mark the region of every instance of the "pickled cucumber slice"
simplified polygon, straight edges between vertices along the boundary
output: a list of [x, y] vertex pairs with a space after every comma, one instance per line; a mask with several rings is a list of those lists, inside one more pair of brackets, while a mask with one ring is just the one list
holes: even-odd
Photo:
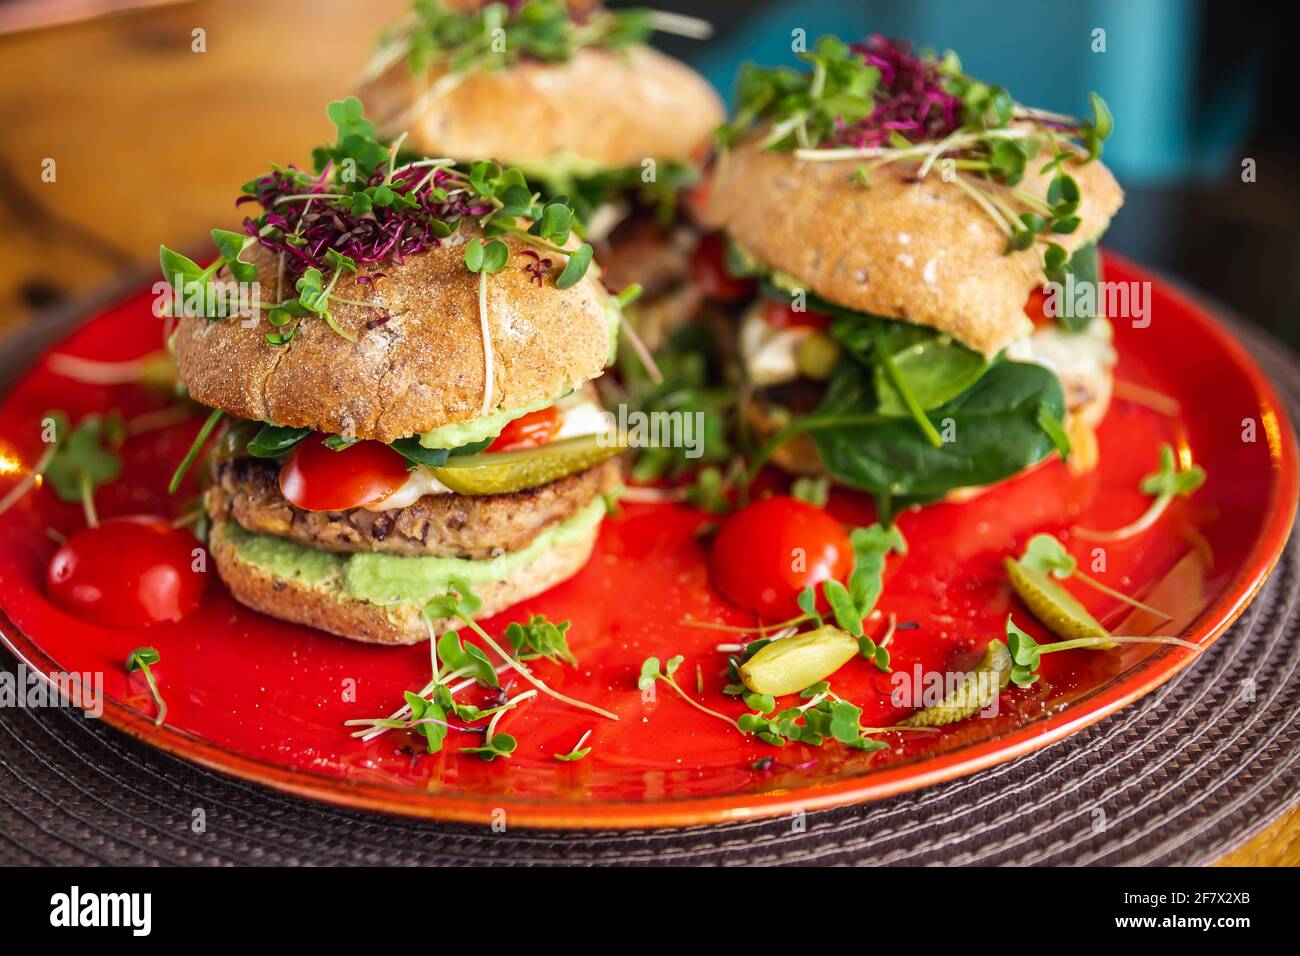
[[858, 654], [859, 642], [845, 631], [829, 624], [812, 631], [771, 642], [763, 647], [739, 668], [742, 681], [752, 692], [776, 697], [798, 692], [829, 676]]
[[[1066, 640], [1109, 637], [1109, 633], [1086, 609], [1083, 605], [1054, 580], [1039, 570], [1025, 566], [1009, 556], [1005, 561], [1005, 567], [1013, 587], [1029, 609], [1050, 631]], [[1107, 649], [1115, 645], [1107, 643], [1096, 645], [1098, 649]]]
[[454, 492], [466, 495], [485, 495], [506, 494], [540, 486], [591, 467], [619, 454], [625, 446], [615, 437], [590, 435], [566, 439], [535, 448], [511, 452], [485, 453], [449, 458], [444, 466], [430, 469], [435, 477]]
[[989, 644], [984, 655], [973, 671], [967, 674], [941, 703], [922, 709], [900, 722], [900, 726], [913, 728], [942, 726], [960, 721], [990, 706], [1009, 681], [1013, 663], [1010, 653], [1002, 641], [994, 639]]

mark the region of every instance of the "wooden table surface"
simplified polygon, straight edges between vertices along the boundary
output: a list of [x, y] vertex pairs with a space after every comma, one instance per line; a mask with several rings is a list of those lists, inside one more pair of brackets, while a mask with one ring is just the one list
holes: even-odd
[[[241, 218], [233, 206], [240, 185], [273, 162], [306, 161], [310, 148], [332, 131], [323, 111], [327, 101], [348, 94], [383, 22], [406, 8], [405, 0], [274, 0], [227, 0], [152, 7], [62, 26], [0, 36], [0, 122], [0, 335], [31, 319], [41, 307], [86, 294], [121, 277], [156, 266], [159, 243], [187, 249], [216, 225], [235, 229]], [[1226, 865], [1300, 865], [1300, 810], [1296, 808], [1220, 863]], [[205, 53], [194, 51], [194, 30], [204, 30]], [[41, 176], [53, 159], [53, 182]]]

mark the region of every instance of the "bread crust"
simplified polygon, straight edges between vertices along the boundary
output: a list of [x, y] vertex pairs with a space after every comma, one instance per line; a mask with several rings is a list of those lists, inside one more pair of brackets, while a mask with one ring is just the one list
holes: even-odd
[[[1006, 235], [956, 183], [944, 182], [937, 169], [920, 182], [913, 181], [916, 164], [898, 163], [873, 171], [869, 189], [851, 178], [863, 160], [800, 161], [790, 151], [763, 151], [754, 136], [719, 157], [702, 216], [709, 225], [725, 230], [734, 242], [766, 265], [789, 274], [823, 298], [855, 310], [926, 325], [948, 333], [967, 347], [991, 357], [1029, 328], [1023, 309], [1028, 293], [1046, 280], [1034, 250], [1004, 256]], [[1070, 251], [1101, 235], [1122, 203], [1123, 193], [1110, 172], [1097, 162], [1066, 166], [1081, 188], [1080, 225], [1072, 234], [1051, 237]], [[1042, 153], [1030, 165], [1018, 189], [1044, 196], [1048, 178], [1039, 172], [1047, 157]]]
[[[334, 293], [344, 299], [376, 303], [392, 317], [379, 325], [383, 313], [367, 306], [336, 304], [331, 311], [338, 325], [359, 339], [351, 343], [316, 317], [304, 317], [288, 346], [271, 346], [264, 339], [271, 327], [264, 318], [250, 328], [244, 319], [180, 318], [173, 342], [181, 381], [194, 400], [242, 418], [388, 442], [445, 425], [481, 417], [485, 376], [485, 354], [479, 316], [479, 277], [465, 267], [463, 244], [477, 232], [467, 226], [435, 248], [373, 270], [385, 276], [368, 285], [341, 276]], [[505, 237], [511, 256], [505, 268], [488, 278], [488, 313], [494, 355], [492, 409], [513, 409], [554, 398], [601, 374], [609, 357], [609, 334], [605, 306], [608, 297], [592, 270], [577, 284], [561, 291], [553, 284], [564, 264], [556, 261], [540, 286], [523, 267], [537, 261], [519, 254], [530, 246], [514, 237]], [[259, 248], [248, 256], [257, 266], [263, 301], [275, 301], [276, 262], [271, 252]]]
[[[209, 549], [221, 577], [237, 601], [264, 614], [365, 643], [400, 645], [417, 643], [428, 639], [429, 631], [416, 605], [381, 606], [355, 599], [340, 597], [336, 591], [280, 578], [241, 559], [225, 531], [226, 525], [218, 522], [210, 532]], [[486, 618], [543, 592], [577, 573], [586, 564], [599, 533], [599, 522], [590, 533], [573, 542], [553, 548], [506, 580], [476, 587], [475, 594], [482, 599], [482, 608], [473, 617]], [[431, 622], [434, 635], [461, 626], [459, 619], [442, 619]]]
[[498, 71], [475, 71], [449, 76], [435, 69], [425, 78], [413, 78], [405, 62], [399, 62], [362, 88], [360, 95], [376, 125], [389, 134], [408, 132], [407, 147], [432, 156], [448, 156], [461, 160], [494, 159], [505, 164], [530, 164], [565, 155], [605, 169], [639, 165], [645, 160], [689, 162], [724, 119], [723, 104], [710, 84], [687, 66], [645, 45], [636, 45], [620, 52], [587, 46], [563, 63], [524, 62]]

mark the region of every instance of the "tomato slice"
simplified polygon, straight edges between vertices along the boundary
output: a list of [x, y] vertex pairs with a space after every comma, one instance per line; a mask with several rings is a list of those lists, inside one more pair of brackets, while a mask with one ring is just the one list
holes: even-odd
[[96, 625], [115, 628], [145, 626], [162, 622], [176, 622], [198, 607], [210, 577], [199, 541], [187, 530], [174, 528], [162, 517], [134, 516], [112, 519], [73, 534], [56, 552], [46, 570], [46, 589], [53, 603], [68, 613]]
[[561, 417], [556, 407], [552, 405], [512, 420], [486, 449], [490, 452], [502, 452], [526, 449], [550, 443], [561, 428]]
[[843, 581], [852, 570], [853, 556], [850, 539], [840, 523], [820, 509], [791, 497], [777, 496], [754, 502], [727, 519], [714, 541], [709, 560], [711, 579], [720, 592], [734, 603], [767, 616], [789, 617], [799, 613], [796, 597], [806, 587], [832, 578]]
[[755, 280], [735, 277], [727, 271], [724, 239], [720, 233], [712, 233], [702, 236], [692, 260], [691, 270], [693, 282], [706, 296], [722, 302], [740, 302], [752, 297], [757, 287]]
[[831, 317], [827, 314], [808, 310], [796, 311], [790, 303], [766, 297], [762, 305], [762, 316], [765, 322], [775, 328], [811, 328], [823, 330], [830, 326]]
[[379, 441], [361, 441], [335, 452], [322, 443], [326, 436], [314, 433], [296, 447], [282, 466], [279, 485], [285, 498], [297, 507], [310, 511], [340, 511], [381, 501], [403, 486], [409, 477], [405, 458]]

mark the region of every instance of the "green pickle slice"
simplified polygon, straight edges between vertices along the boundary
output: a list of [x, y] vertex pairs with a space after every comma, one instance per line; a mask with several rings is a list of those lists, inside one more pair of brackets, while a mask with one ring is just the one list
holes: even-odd
[[[1041, 571], [1026, 567], [1009, 556], [1005, 561], [1005, 567], [1014, 589], [1033, 614], [1056, 635], [1066, 640], [1109, 637], [1109, 633], [1086, 609], [1082, 604], [1055, 581]], [[1114, 644], [1099, 644], [1096, 649], [1108, 649]]]
[[435, 477], [454, 492], [466, 495], [484, 495], [507, 494], [539, 486], [594, 466], [619, 454], [626, 447], [613, 436], [588, 435], [558, 441], [539, 447], [510, 452], [484, 453], [450, 458], [444, 466], [430, 469]]
[[940, 727], [963, 720], [990, 706], [1009, 681], [1013, 662], [1007, 647], [1002, 641], [995, 639], [990, 641], [985, 653], [973, 672], [969, 673], [941, 703], [924, 708], [901, 721], [899, 725], [905, 727]]

